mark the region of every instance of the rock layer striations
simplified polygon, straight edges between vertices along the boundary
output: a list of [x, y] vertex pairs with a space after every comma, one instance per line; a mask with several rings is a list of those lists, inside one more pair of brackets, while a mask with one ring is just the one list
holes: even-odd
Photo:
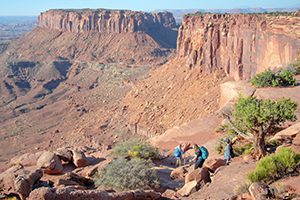
[[147, 32], [151, 32], [158, 28], [175, 28], [176, 24], [175, 20], [173, 16], [170, 12], [150, 13], [141, 12], [125, 10], [107, 10], [101, 9], [93, 10], [88, 9], [84, 10], [51, 10], [41, 13], [38, 20], [38, 26], [41, 27], [63, 31], [76, 32], [74, 33], [83, 32], [97, 32], [114, 33], [135, 32], [140, 31]]
[[185, 60], [187, 66], [191, 68], [195, 67], [199, 67], [201, 71], [209, 73], [217, 69], [224, 69], [227, 75], [234, 77], [236, 80], [245, 79], [249, 79], [255, 74], [270, 68], [278, 67], [291, 63], [300, 53], [300, 18], [296, 16], [283, 16], [277, 17], [269, 15], [257, 15], [247, 14], [249, 15], [235, 14], [231, 15], [225, 14], [195, 14], [193, 15], [186, 15], [183, 19], [181, 27], [179, 28], [177, 46], [177, 57]]

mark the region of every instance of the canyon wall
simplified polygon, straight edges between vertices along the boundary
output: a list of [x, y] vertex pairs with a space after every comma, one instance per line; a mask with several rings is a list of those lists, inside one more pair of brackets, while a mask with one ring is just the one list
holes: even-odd
[[134, 11], [124, 10], [111, 10], [99, 9], [95, 10], [87, 9], [82, 10], [51, 10], [41, 13], [38, 19], [38, 26], [45, 28], [78, 33], [79, 32], [98, 32], [113, 33], [136, 32], [141, 31], [148, 32], [152, 32], [159, 28], [167, 28], [169, 29], [176, 28], [176, 23], [172, 13], [168, 12], [150, 13]]
[[293, 16], [279, 16], [279, 17], [268, 15], [250, 15], [235, 14], [231, 15], [225, 14], [195, 14], [185, 16], [178, 33], [177, 48], [177, 58], [185, 60], [186, 65], [190, 68], [198, 67], [203, 72], [209, 73], [217, 69], [223, 69], [227, 75], [234, 77], [236, 80], [249, 79], [255, 74], [270, 68], [280, 67], [288, 64], [293, 61], [296, 57], [300, 55], [300, 17], [295, 15]]

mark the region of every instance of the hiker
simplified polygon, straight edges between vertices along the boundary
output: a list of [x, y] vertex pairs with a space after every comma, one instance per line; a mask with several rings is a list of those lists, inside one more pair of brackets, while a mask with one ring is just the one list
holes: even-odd
[[195, 145], [194, 143], [193, 148], [195, 151], [195, 156], [193, 160], [194, 161], [195, 161], [194, 169], [201, 168], [203, 166], [204, 162], [208, 157], [209, 154], [207, 149], [203, 146], [199, 147], [196, 143]]
[[182, 144], [180, 144], [175, 148], [174, 153], [174, 155], [176, 159], [176, 167], [181, 166], [182, 164], [182, 159], [183, 161], [182, 157], [185, 152], [184, 151], [182, 147]]
[[234, 154], [231, 140], [227, 138], [225, 141], [226, 143], [226, 145], [224, 153], [224, 157], [226, 165], [230, 165], [229, 164], [231, 160], [234, 156]]

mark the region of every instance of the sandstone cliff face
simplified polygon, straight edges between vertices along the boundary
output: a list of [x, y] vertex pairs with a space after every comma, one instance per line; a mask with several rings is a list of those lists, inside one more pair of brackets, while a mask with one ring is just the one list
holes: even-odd
[[300, 53], [300, 28], [299, 24], [300, 18], [296, 16], [279, 17], [275, 17], [264, 15], [242, 15], [210, 14], [204, 15], [197, 14], [185, 16], [183, 20], [182, 25], [179, 29], [177, 44], [177, 57], [186, 61], [187, 66], [191, 68], [195, 67], [199, 67], [202, 72], [210, 73], [217, 69], [223, 69], [227, 75], [234, 77], [236, 80], [249, 79], [258, 72], [264, 71], [268, 68], [273, 68], [288, 64], [294, 60]]
[[151, 32], [158, 28], [176, 28], [176, 23], [172, 13], [168, 12], [152, 13], [154, 14], [149, 13], [132, 11], [122, 10], [106, 10], [102, 9], [94, 10], [87, 9], [85, 10], [51, 10], [41, 13], [38, 20], [38, 26], [61, 31], [77, 32], [94, 32], [117, 33], [144, 31], [145, 32]]

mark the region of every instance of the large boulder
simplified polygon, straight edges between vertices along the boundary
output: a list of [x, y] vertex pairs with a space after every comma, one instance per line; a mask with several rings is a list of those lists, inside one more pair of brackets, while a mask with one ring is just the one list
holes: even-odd
[[215, 173], [218, 168], [220, 168], [220, 167], [225, 165], [225, 160], [223, 159], [209, 159], [209, 160], [205, 162], [205, 167], [206, 167], [213, 173]]
[[194, 170], [190, 170], [185, 177], [185, 185], [179, 190], [176, 192], [181, 196], [188, 196], [193, 193], [197, 191], [207, 183], [211, 182], [209, 171], [210, 170], [206, 167], [205, 167], [198, 169]]
[[185, 177], [185, 183], [187, 183], [193, 181], [197, 181], [198, 184], [204, 185], [209, 182], [211, 182], [209, 171], [210, 170], [206, 167], [202, 167], [204, 168], [199, 168], [195, 170], [190, 171]]
[[199, 190], [198, 184], [196, 180], [195, 181], [191, 181], [185, 184], [181, 189], [177, 191], [177, 195], [178, 194], [183, 197], [189, 196], [191, 194]]
[[89, 162], [87, 158], [83, 152], [81, 151], [76, 150], [72, 150], [73, 158], [73, 162], [75, 166], [79, 168], [81, 167], [85, 167], [89, 165]]
[[292, 138], [290, 139], [297, 137], [295, 136], [300, 135], [300, 122], [298, 123], [297, 123], [277, 133], [270, 139], [273, 140], [285, 140], [287, 138]]
[[97, 190], [80, 190], [72, 188], [64, 188], [60, 189], [50, 188], [39, 188], [30, 193], [29, 200], [75, 200], [73, 199], [80, 200], [94, 199], [117, 200], [122, 200], [120, 199], [129, 200], [145, 200], [143, 199], [151, 200], [155, 200], [160, 199], [161, 195], [160, 194], [153, 191], [131, 191], [119, 193], [109, 193], [105, 191]]
[[170, 177], [172, 178], [170, 179], [179, 180], [184, 180], [185, 177], [188, 171], [188, 167], [190, 166], [181, 166], [176, 168], [171, 172]]
[[65, 175], [60, 177], [55, 184], [55, 186], [66, 186], [79, 185], [85, 187], [89, 187], [94, 186], [94, 184], [93, 180], [84, 177], [72, 172], [70, 172], [66, 174]]
[[9, 165], [21, 165], [25, 167], [36, 166], [37, 162], [37, 161], [39, 158], [43, 153], [42, 150], [41, 152], [33, 153], [26, 153], [20, 156], [17, 156], [11, 159], [9, 163]]
[[37, 162], [37, 167], [43, 169], [44, 173], [52, 175], [55, 174], [61, 174], [63, 171], [63, 166], [61, 162], [61, 161], [57, 155], [52, 152], [46, 151], [47, 152], [43, 152], [43, 153], [39, 158]]
[[19, 196], [22, 200], [27, 198], [32, 190], [34, 184], [38, 182], [43, 175], [43, 174], [42, 170], [38, 169], [30, 170], [26, 170], [23, 168], [19, 166], [13, 166], [13, 167], [4, 172], [0, 175], [0, 192], [9, 193], [14, 193], [19, 195]]
[[68, 163], [73, 161], [73, 154], [71, 150], [66, 148], [60, 148], [56, 150], [55, 153], [59, 158], [65, 162], [69, 162]]

